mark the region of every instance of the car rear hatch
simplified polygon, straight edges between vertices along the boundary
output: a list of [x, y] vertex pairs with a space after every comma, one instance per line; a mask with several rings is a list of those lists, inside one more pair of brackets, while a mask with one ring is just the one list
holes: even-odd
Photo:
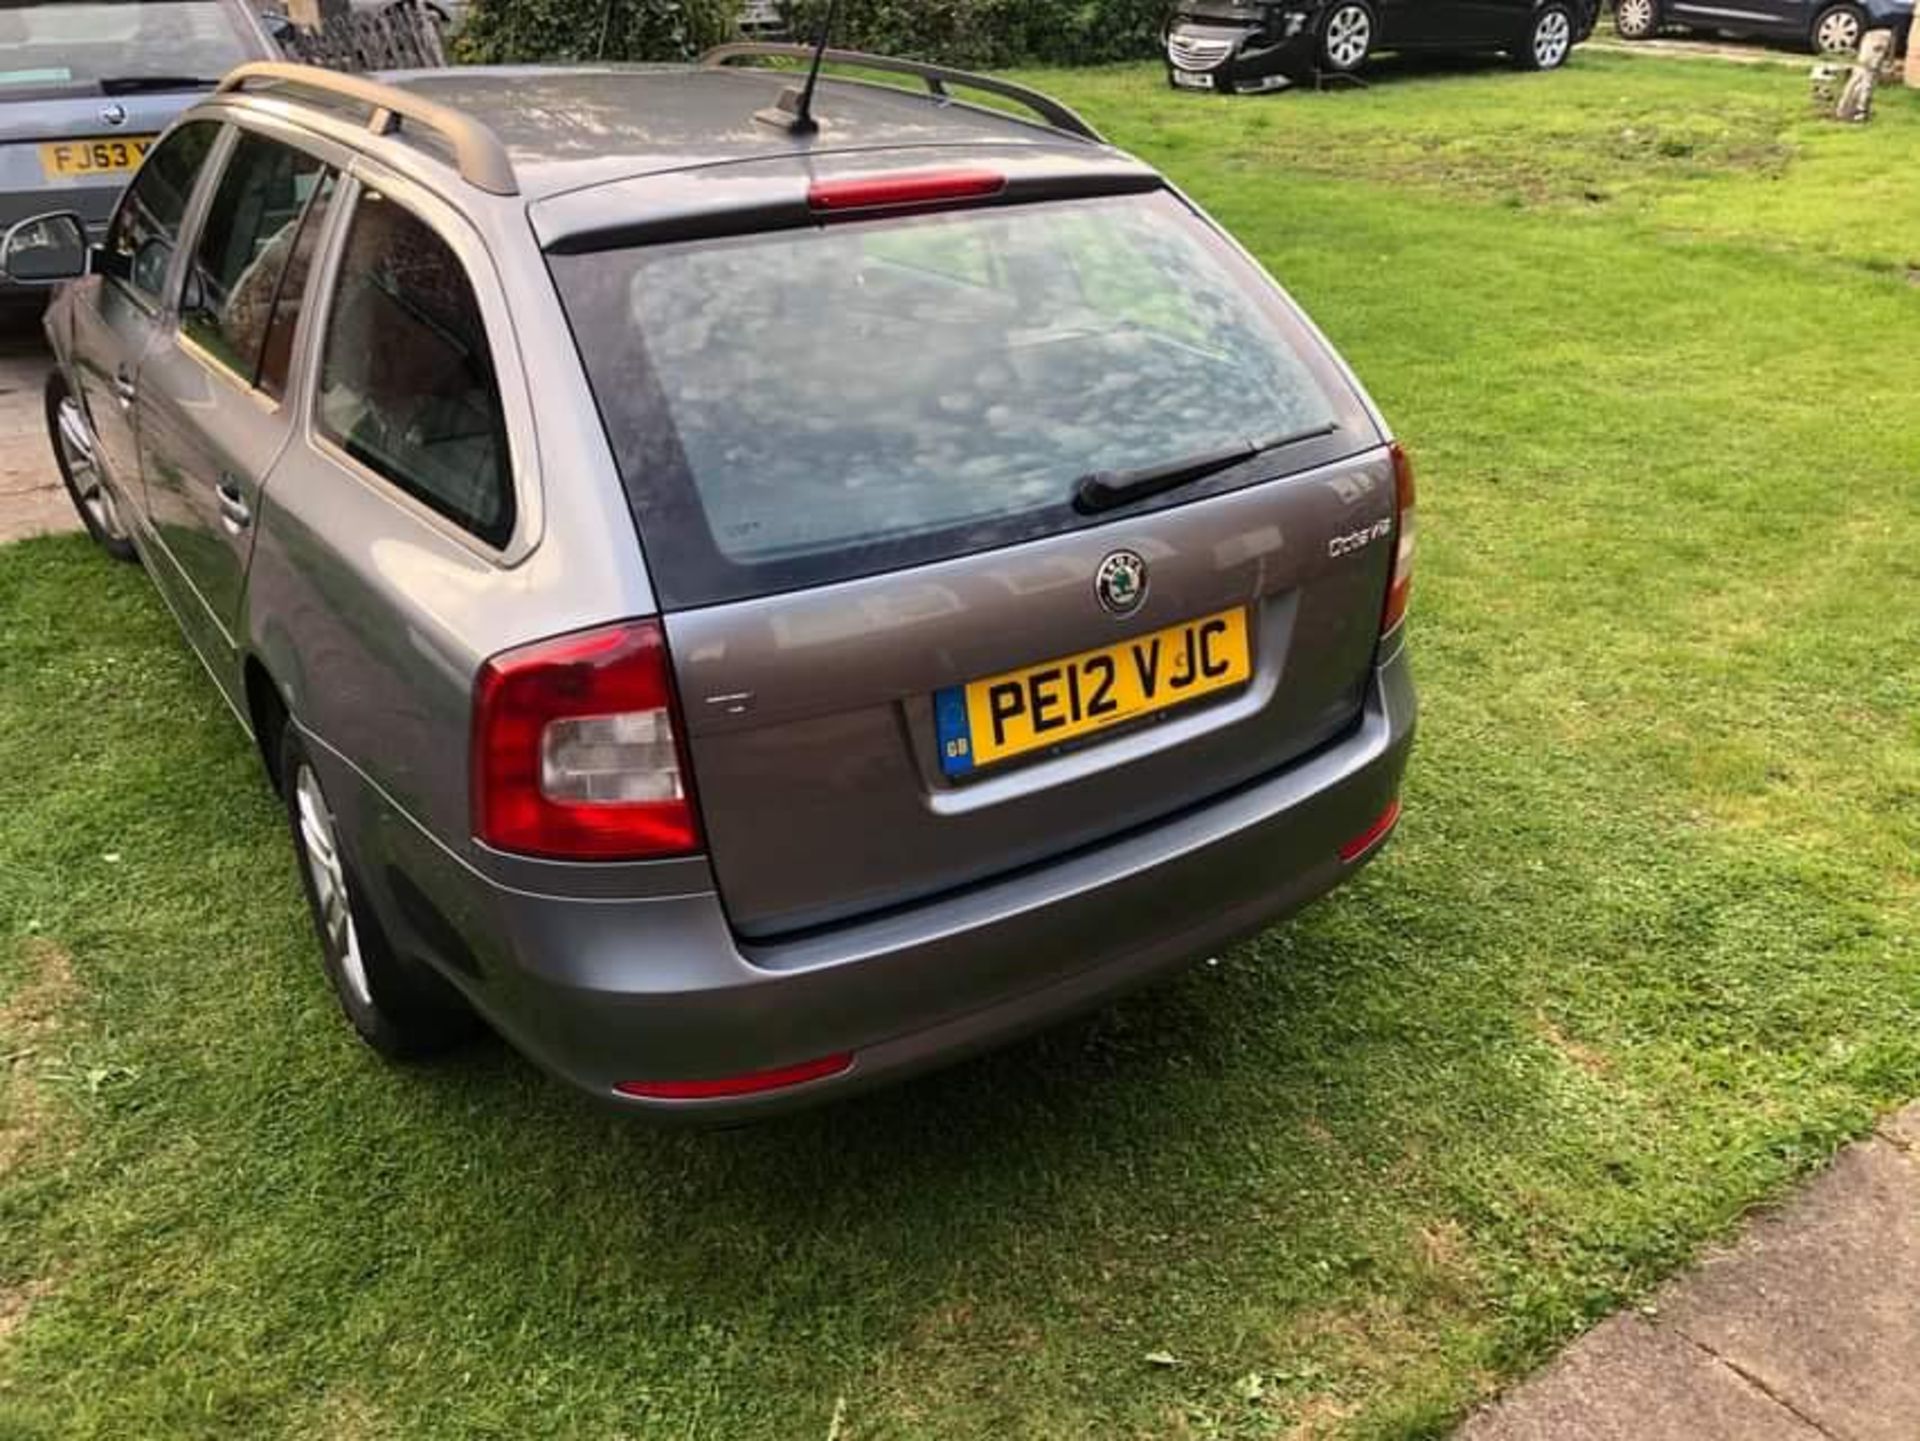
[[1020, 193], [1000, 166], [851, 175], [816, 166], [811, 186], [727, 237], [687, 238], [686, 222], [560, 249], [549, 257], [626, 483], [662, 611], [704, 831], [730, 921], [748, 938], [785, 934], [916, 901], [1042, 862], [1214, 797], [1321, 746], [1354, 720], [1369, 672], [1391, 563], [1394, 480], [1383, 438], [1343, 368], [1269, 280], [1173, 194], [1142, 183]]

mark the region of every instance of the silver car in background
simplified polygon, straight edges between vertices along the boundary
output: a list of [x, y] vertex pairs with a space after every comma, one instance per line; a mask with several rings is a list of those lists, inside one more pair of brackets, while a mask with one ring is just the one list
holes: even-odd
[[20, 219], [58, 209], [80, 215], [92, 240], [99, 240], [121, 191], [155, 139], [186, 106], [203, 97], [229, 69], [249, 61], [277, 58], [280, 53], [251, 9], [236, 0], [7, 0], [0, 4], [0, 233]]
[[[393, 1057], [446, 1045], [476, 1013], [544, 1066], [609, 1104], [652, 1115], [731, 1119], [804, 1104], [944, 1062], [1082, 1009], [1261, 928], [1353, 875], [1392, 831], [1415, 718], [1403, 620], [1413, 559], [1414, 484], [1406, 456], [1332, 347], [1256, 264], [1163, 177], [1036, 91], [926, 65], [832, 52], [829, 59], [916, 78], [927, 92], [837, 78], [820, 83], [818, 134], [800, 132], [782, 75], [734, 63], [796, 51], [740, 44], [689, 67], [421, 71], [380, 82], [275, 64], [238, 70], [155, 145], [88, 268], [51, 308], [48, 415], [63, 471], [90, 531], [113, 554], [142, 560], [280, 788], [331, 983], [360, 1036]], [[17, 229], [0, 264], [50, 275], [76, 223], [57, 215]], [[1019, 115], [960, 101], [963, 88], [1021, 107]]]

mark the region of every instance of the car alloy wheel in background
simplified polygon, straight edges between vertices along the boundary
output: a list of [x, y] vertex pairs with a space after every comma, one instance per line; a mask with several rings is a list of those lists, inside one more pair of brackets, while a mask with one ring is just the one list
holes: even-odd
[[1650, 37], [1657, 28], [1657, 15], [1654, 0], [1618, 0], [1615, 13], [1615, 26], [1617, 34], [1624, 40], [1638, 40]]
[[1821, 53], [1836, 53], [1855, 54], [1859, 49], [1863, 24], [1860, 11], [1850, 4], [1833, 5], [1820, 13], [1814, 24], [1813, 37], [1815, 50]]
[[1551, 4], [1539, 11], [1534, 18], [1522, 62], [1530, 69], [1547, 70], [1557, 68], [1565, 61], [1572, 47], [1572, 19], [1566, 9], [1558, 4]]
[[1343, 73], [1354, 71], [1362, 65], [1370, 52], [1374, 23], [1371, 9], [1355, 0], [1335, 6], [1328, 15], [1322, 35], [1322, 58], [1327, 69]]

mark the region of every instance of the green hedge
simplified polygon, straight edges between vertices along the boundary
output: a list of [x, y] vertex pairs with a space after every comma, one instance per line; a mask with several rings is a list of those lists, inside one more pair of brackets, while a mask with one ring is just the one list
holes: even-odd
[[[1170, 9], [1169, 0], [842, 0], [835, 45], [972, 67], [991, 67], [1028, 62], [1071, 65], [1143, 58], [1157, 54], [1158, 39]], [[788, 0], [785, 9], [795, 38], [811, 40], [827, 7], [826, 0]]]
[[[836, 45], [973, 67], [993, 67], [1026, 62], [1075, 65], [1152, 56], [1168, 10], [1168, 0], [842, 0]], [[685, 58], [734, 36], [739, 0], [474, 0], [455, 46], [460, 59], [478, 63], [541, 60], [664, 60]], [[786, 0], [785, 8], [794, 39], [811, 40], [826, 9], [826, 0]]]
[[457, 58], [470, 63], [591, 60], [677, 60], [691, 57], [711, 45], [736, 37], [737, 0], [474, 0], [455, 42]]

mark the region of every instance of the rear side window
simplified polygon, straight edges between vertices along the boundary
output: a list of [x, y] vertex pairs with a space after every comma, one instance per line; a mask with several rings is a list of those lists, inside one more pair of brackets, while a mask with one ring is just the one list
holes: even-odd
[[449, 246], [425, 222], [389, 199], [367, 190], [356, 205], [342, 253], [325, 340], [317, 418], [320, 431], [354, 458], [479, 538], [499, 547], [513, 531], [514, 506], [500, 398], [479, 308], [465, 270]]
[[105, 242], [103, 268], [148, 300], [158, 304], [189, 199], [220, 128], [216, 122], [198, 121], [181, 126], [160, 143], [148, 157], [119, 205]]
[[315, 157], [260, 135], [242, 133], [230, 154], [200, 233], [182, 302], [182, 331], [246, 383], [254, 382], [277, 306], [283, 299], [297, 307], [299, 286], [287, 297], [288, 267], [310, 205], [329, 179], [326, 167]]
[[1071, 507], [1076, 480], [1093, 471], [1134, 469], [1286, 434], [1308, 439], [1122, 513], [1176, 504], [1356, 451], [1378, 440], [1350, 388], [1262, 277], [1171, 196], [1159, 195], [967, 211], [550, 258], [665, 599], [676, 607], [739, 598], [949, 557], [1099, 522]]

